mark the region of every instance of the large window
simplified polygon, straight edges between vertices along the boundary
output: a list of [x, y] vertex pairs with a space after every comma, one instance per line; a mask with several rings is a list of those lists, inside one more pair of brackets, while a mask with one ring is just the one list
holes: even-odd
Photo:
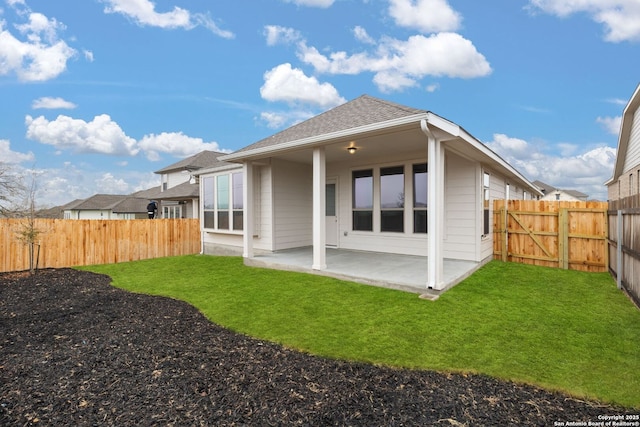
[[485, 172], [483, 174], [483, 235], [488, 235], [490, 231], [490, 177], [489, 173]]
[[353, 230], [366, 231], [373, 231], [373, 169], [367, 169], [369, 170], [353, 171], [353, 199], [352, 203], [353, 207]]
[[205, 177], [201, 180], [203, 204], [203, 214], [204, 228], [223, 231], [243, 229], [243, 174], [239, 172], [230, 174], [223, 174], [215, 176]]
[[427, 233], [427, 222], [428, 190], [428, 178], [427, 163], [422, 164], [417, 164], [413, 165], [413, 203], [414, 233]]
[[381, 168], [380, 173], [380, 227], [382, 232], [404, 232], [404, 166]]
[[233, 213], [233, 230], [243, 230], [243, 174], [239, 172], [232, 174], [232, 181], [233, 207], [232, 205]]

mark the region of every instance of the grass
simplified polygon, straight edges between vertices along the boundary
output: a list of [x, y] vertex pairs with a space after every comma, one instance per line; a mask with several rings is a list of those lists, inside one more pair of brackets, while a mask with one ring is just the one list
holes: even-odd
[[608, 273], [585, 273], [493, 261], [435, 301], [420, 300], [415, 294], [361, 285], [320, 276], [245, 267], [241, 258], [191, 255], [108, 265], [90, 266], [82, 269], [111, 275], [114, 286], [131, 291], [180, 299], [193, 305], [212, 321], [236, 331], [317, 355], [398, 367], [480, 373], [616, 404], [640, 408], [640, 311], [619, 291]]

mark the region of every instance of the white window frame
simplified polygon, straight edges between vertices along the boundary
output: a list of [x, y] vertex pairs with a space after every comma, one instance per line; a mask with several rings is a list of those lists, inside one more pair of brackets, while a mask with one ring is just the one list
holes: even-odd
[[[243, 175], [243, 172], [235, 170], [200, 177], [201, 193], [201, 200], [202, 226], [203, 230], [210, 232], [243, 235], [243, 228], [234, 229], [234, 212], [242, 212], [244, 216], [244, 206], [241, 208], [234, 208], [234, 191], [239, 191], [236, 189], [234, 190], [233, 180], [234, 176], [238, 174]], [[222, 209], [218, 207], [218, 180], [222, 177], [227, 177], [228, 193], [228, 199], [227, 208]], [[212, 209], [207, 207], [205, 191], [207, 190], [207, 182], [213, 184], [211, 189], [213, 192]], [[225, 212], [227, 212], [229, 228], [219, 228], [219, 214]], [[207, 213], [213, 214], [214, 227], [206, 227], [206, 219]], [[240, 191], [244, 191], [245, 182], [243, 177], [242, 187]]]

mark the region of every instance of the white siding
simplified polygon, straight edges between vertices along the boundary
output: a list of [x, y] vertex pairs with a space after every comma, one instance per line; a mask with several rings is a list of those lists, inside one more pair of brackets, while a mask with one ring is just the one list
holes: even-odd
[[640, 164], [640, 115], [639, 110], [636, 110], [632, 124], [630, 136], [624, 163], [623, 172], [626, 173], [635, 171]]
[[445, 234], [443, 252], [445, 258], [451, 258], [477, 261], [476, 249], [479, 242], [479, 237], [477, 225], [480, 212], [477, 206], [478, 192], [481, 191], [476, 168], [474, 163], [451, 153], [447, 153], [446, 158], [445, 174], [444, 213]]
[[180, 171], [181, 172], [176, 172], [168, 174], [167, 175], [167, 179], [166, 181], [167, 185], [167, 189], [172, 188], [178, 185], [186, 182], [190, 180], [190, 175], [189, 173]]
[[274, 228], [274, 250], [279, 250], [312, 245], [312, 167], [307, 164], [303, 164], [274, 159], [272, 163]]

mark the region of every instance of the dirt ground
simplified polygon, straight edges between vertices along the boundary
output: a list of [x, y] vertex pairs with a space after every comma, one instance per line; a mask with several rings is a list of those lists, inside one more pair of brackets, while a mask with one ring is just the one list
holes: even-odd
[[208, 321], [197, 310], [185, 303], [171, 299], [133, 294], [112, 287], [107, 276], [67, 269], [40, 270], [34, 277], [22, 273], [0, 274], [0, 426], [46, 425], [101, 426], [282, 426], [297, 425], [320, 426], [449, 426], [552, 426], [556, 423], [598, 422], [600, 417], [626, 414], [625, 410], [480, 375], [464, 375], [394, 369], [315, 357], [232, 332]]

